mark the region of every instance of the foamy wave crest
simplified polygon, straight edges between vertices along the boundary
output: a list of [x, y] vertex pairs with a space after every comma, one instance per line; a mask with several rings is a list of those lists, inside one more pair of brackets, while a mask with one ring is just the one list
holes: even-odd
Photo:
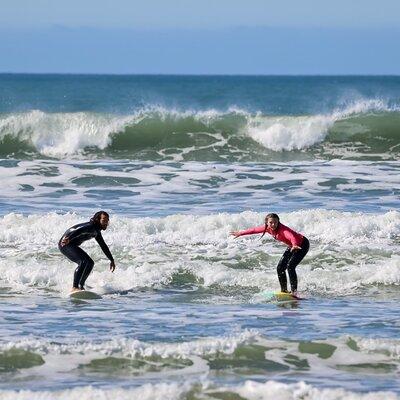
[[139, 387], [131, 389], [99, 389], [88, 386], [65, 390], [57, 391], [32, 391], [28, 390], [14, 391], [0, 391], [0, 398], [3, 400], [100, 400], [130, 400], [139, 398], [142, 400], [174, 400], [182, 398], [183, 395], [190, 390], [190, 384], [164, 383], [158, 384], [146, 384]]
[[119, 338], [114, 338], [110, 340], [99, 343], [89, 342], [84, 342], [63, 344], [51, 342], [40, 339], [28, 339], [16, 342], [11, 341], [0, 344], [0, 351], [3, 352], [15, 349], [38, 353], [44, 356], [49, 354], [53, 355], [70, 354], [85, 354], [94, 353], [98, 355], [107, 356], [116, 355], [133, 358], [140, 357], [157, 357], [166, 358], [170, 357], [181, 358], [187, 358], [195, 356], [202, 357], [219, 353], [228, 354], [232, 354], [238, 346], [256, 340], [259, 334], [253, 330], [246, 330], [236, 335], [221, 337], [210, 337], [188, 342], [172, 343], [146, 343], [135, 339]]
[[[171, 245], [186, 246], [201, 244], [208, 244], [217, 246], [231, 244], [229, 232], [235, 230], [263, 224], [264, 214], [256, 212], [247, 211], [237, 214], [222, 213], [205, 216], [177, 214], [165, 217], [155, 218], [126, 218], [118, 216], [112, 216], [112, 224], [105, 234], [110, 241], [125, 248], [127, 243], [146, 246], [166, 243]], [[304, 233], [313, 240], [325, 245], [335, 244], [345, 248], [354, 248], [354, 243], [365, 246], [370, 246], [379, 241], [379, 245], [384, 244], [396, 239], [400, 230], [400, 211], [390, 211], [380, 214], [368, 214], [357, 212], [347, 212], [319, 209], [297, 211], [289, 213], [282, 213], [280, 217], [284, 223]], [[80, 216], [74, 213], [69, 213], [62, 215], [53, 212], [41, 215], [26, 215], [11, 213], [0, 217], [0, 244], [6, 246], [18, 246], [20, 251], [30, 250], [33, 246], [46, 247], [57, 242], [66, 228], [72, 225], [87, 220], [88, 216]], [[239, 242], [235, 239], [232, 243]], [[97, 247], [94, 243], [91, 247]]]
[[246, 134], [268, 149], [276, 151], [282, 151], [303, 150], [323, 141], [327, 137], [329, 130], [337, 121], [345, 119], [353, 115], [371, 112], [398, 111], [388, 106], [383, 100], [369, 100], [359, 101], [349, 105], [342, 110], [337, 110], [330, 114], [323, 115], [303, 116], [288, 116], [266, 117], [259, 115], [250, 119], [246, 128]]
[[[245, 157], [256, 160], [265, 156], [265, 148], [275, 152], [298, 150], [304, 150], [324, 141], [333, 126], [355, 116], [356, 120], [352, 124], [367, 124], [362, 128], [366, 132], [377, 127], [374, 121], [357, 121], [358, 116], [365, 116], [368, 112], [381, 113], [399, 111], [380, 100], [365, 100], [351, 104], [344, 108], [325, 115], [291, 116], [273, 116], [259, 112], [250, 112], [233, 107], [225, 110], [208, 109], [203, 111], [167, 109], [157, 106], [145, 107], [128, 115], [120, 115], [82, 112], [72, 113], [47, 113], [37, 110], [24, 113], [11, 114], [0, 119], [0, 141], [4, 152], [8, 154], [20, 150], [38, 152], [43, 155], [60, 158], [90, 150], [94, 152], [106, 150], [127, 152], [132, 156], [166, 159], [173, 153], [182, 153], [195, 152], [188, 158], [193, 159], [204, 157], [206, 160], [223, 158], [238, 159]], [[381, 131], [380, 122], [384, 128], [389, 129], [389, 135], [396, 131], [398, 115], [377, 123], [380, 134], [386, 136]], [[394, 138], [388, 148], [396, 146]], [[148, 151], [147, 155], [142, 153]]]
[[243, 385], [222, 387], [205, 380], [198, 382], [193, 381], [183, 383], [168, 383], [146, 384], [137, 388], [125, 389], [101, 389], [88, 386], [65, 390], [51, 391], [31, 391], [27, 390], [17, 391], [0, 391], [0, 397], [4, 400], [94, 400], [102, 399], [107, 400], [129, 400], [139, 398], [143, 400], [174, 400], [178, 399], [185, 400], [196, 398], [206, 398], [210, 399], [223, 398], [242, 398], [248, 400], [273, 400], [277, 399], [286, 400], [300, 399], [305, 400], [397, 400], [398, 396], [394, 392], [386, 391], [379, 391], [367, 393], [359, 393], [339, 388], [321, 389], [301, 381], [293, 384], [287, 384], [274, 381], [259, 382], [248, 380]]
[[361, 350], [369, 352], [381, 353], [387, 355], [396, 360], [400, 360], [400, 340], [396, 339], [386, 339], [364, 338], [356, 338], [357, 345]]
[[[223, 287], [257, 287], [261, 290], [275, 288], [277, 282], [275, 265], [284, 248], [267, 238], [263, 244], [258, 237], [245, 237], [235, 241], [229, 235], [230, 231], [263, 224], [263, 213], [245, 212], [240, 214], [219, 214], [206, 216], [174, 215], [163, 218], [123, 218], [112, 215], [112, 226], [103, 234], [117, 261], [118, 270], [114, 275], [109, 273], [106, 260], [95, 242], [91, 241], [84, 245], [96, 262], [96, 267], [88, 280], [98, 293], [111, 294], [140, 287], [157, 287], [164, 285], [179, 285], [183, 282], [209, 287], [216, 285]], [[399, 246], [397, 239], [400, 228], [400, 212], [393, 211], [379, 215], [320, 210], [308, 210], [280, 215], [283, 222], [308, 236], [311, 242], [310, 253], [303, 262], [300, 274], [303, 288], [322, 293], [351, 294], [366, 286], [400, 284], [400, 259], [398, 255]], [[0, 218], [0, 244], [6, 257], [0, 264], [1, 281], [11, 283], [13, 288], [24, 291], [51, 287], [62, 293], [68, 290], [72, 277], [73, 265], [60, 254], [57, 248], [57, 242], [66, 228], [86, 219], [73, 214], [60, 215], [51, 213], [44, 215], [34, 215], [26, 217], [12, 213]], [[232, 268], [237, 262], [243, 268]]]
[[289, 150], [287, 151], [304, 149], [310, 147], [319, 142], [323, 141], [327, 134], [329, 129], [335, 121], [335, 117], [331, 115], [325, 116], [295, 117], [286, 116], [272, 118], [256, 117], [250, 121], [247, 130], [247, 134], [252, 138], [267, 148], [276, 151]]
[[252, 381], [247, 381], [244, 385], [235, 388], [234, 392], [245, 399], [250, 400], [271, 400], [276, 399], [289, 400], [293, 399], [312, 400], [384, 400], [393, 400], [398, 399], [396, 394], [388, 391], [374, 392], [364, 394], [345, 390], [340, 388], [334, 389], [322, 389], [309, 385], [302, 381], [295, 384], [288, 384], [272, 381], [268, 381], [263, 383]]
[[86, 147], [96, 147], [100, 149], [106, 148], [110, 142], [110, 134], [121, 130], [133, 118], [109, 117], [103, 115], [91, 114], [82, 112], [74, 113], [57, 113], [51, 114], [36, 110], [30, 112], [21, 114], [14, 114], [0, 120], [0, 141], [9, 136], [33, 146], [35, 150], [46, 156], [60, 156], [73, 154], [78, 152]]
[[307, 210], [290, 213], [289, 216], [290, 222], [304, 232], [310, 231], [310, 237], [325, 245], [333, 244], [338, 245], [343, 248], [354, 248], [355, 243], [362, 246], [371, 246], [371, 241], [385, 243], [396, 238], [400, 229], [400, 213], [397, 211], [390, 211], [383, 214], [368, 214], [353, 212], [345, 212], [333, 210]]
[[[61, 157], [78, 153], [88, 148], [95, 148], [103, 150], [112, 144], [113, 135], [124, 134], [135, 136], [152, 135], [156, 138], [166, 132], [171, 133], [176, 129], [180, 130], [185, 127], [188, 133], [198, 130], [216, 120], [225, 114], [212, 109], [203, 112], [170, 110], [160, 107], [148, 107], [128, 115], [112, 115], [81, 112], [73, 113], [47, 113], [37, 110], [24, 113], [12, 114], [0, 119], [0, 143], [7, 138], [21, 142], [33, 147], [34, 150], [44, 155], [54, 157]], [[227, 111], [227, 115], [235, 114], [246, 115], [242, 110], [231, 109]], [[147, 128], [143, 124], [152, 127], [155, 132], [143, 132]], [[196, 126], [196, 122], [200, 123], [200, 126]], [[151, 142], [151, 137], [146, 139]], [[134, 128], [139, 129], [137, 133]], [[183, 124], [180, 129], [179, 124]]]

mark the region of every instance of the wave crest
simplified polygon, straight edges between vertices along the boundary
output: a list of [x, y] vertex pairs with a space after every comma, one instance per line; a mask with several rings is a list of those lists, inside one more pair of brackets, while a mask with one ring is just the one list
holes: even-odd
[[45, 156], [60, 158], [85, 152], [94, 153], [98, 152], [123, 153], [130, 157], [146, 158], [155, 160], [169, 159], [168, 155], [178, 153], [185, 159], [184, 155], [191, 152], [191, 159], [202, 161], [207, 160], [219, 160], [224, 157], [233, 160], [265, 161], [265, 156], [269, 152], [313, 151], [317, 145], [353, 142], [362, 143], [372, 151], [399, 151], [398, 130], [400, 115], [399, 109], [390, 107], [380, 100], [367, 100], [357, 102], [344, 108], [324, 115], [293, 116], [287, 115], [273, 116], [232, 108], [226, 111], [220, 111], [212, 109], [204, 111], [182, 111], [153, 107], [144, 108], [130, 115], [101, 114], [80, 112], [76, 113], [47, 113], [36, 110], [25, 113], [9, 114], [0, 119], [0, 133], [1, 153], [6, 155], [18, 152], [35, 152]]

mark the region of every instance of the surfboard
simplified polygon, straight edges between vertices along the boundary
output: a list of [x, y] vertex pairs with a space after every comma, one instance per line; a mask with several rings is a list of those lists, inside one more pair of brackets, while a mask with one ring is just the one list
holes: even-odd
[[83, 291], [78, 291], [69, 293], [68, 297], [72, 299], [83, 299], [87, 300], [92, 299], [98, 299], [102, 298], [102, 296], [94, 292], [87, 290], [81, 290]]
[[262, 293], [258, 294], [268, 301], [292, 301], [305, 300], [305, 298], [299, 297], [294, 295], [290, 293], [283, 292], [279, 292], [267, 291], [268, 290], [261, 292]]

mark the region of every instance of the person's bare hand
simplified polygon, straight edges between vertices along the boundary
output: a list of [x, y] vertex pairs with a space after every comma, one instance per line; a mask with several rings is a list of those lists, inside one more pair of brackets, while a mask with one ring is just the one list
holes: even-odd
[[64, 246], [69, 244], [70, 240], [68, 238], [64, 237], [61, 241], [60, 243], [63, 248]]
[[291, 252], [295, 252], [296, 251], [301, 250], [301, 247], [297, 246], [292, 246], [291, 251]]

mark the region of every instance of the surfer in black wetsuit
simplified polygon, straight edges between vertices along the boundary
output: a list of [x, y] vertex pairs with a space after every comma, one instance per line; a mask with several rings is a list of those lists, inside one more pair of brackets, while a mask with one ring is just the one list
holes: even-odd
[[70, 260], [78, 264], [74, 274], [73, 285], [72, 292], [83, 290], [85, 282], [93, 268], [94, 262], [85, 251], [82, 250], [79, 246], [85, 241], [95, 238], [104, 253], [110, 261], [110, 271], [114, 273], [115, 265], [113, 257], [101, 234], [101, 230], [106, 230], [109, 223], [109, 214], [103, 210], [95, 213], [89, 222], [78, 224], [73, 226], [66, 231], [59, 241], [58, 246], [60, 251]]

